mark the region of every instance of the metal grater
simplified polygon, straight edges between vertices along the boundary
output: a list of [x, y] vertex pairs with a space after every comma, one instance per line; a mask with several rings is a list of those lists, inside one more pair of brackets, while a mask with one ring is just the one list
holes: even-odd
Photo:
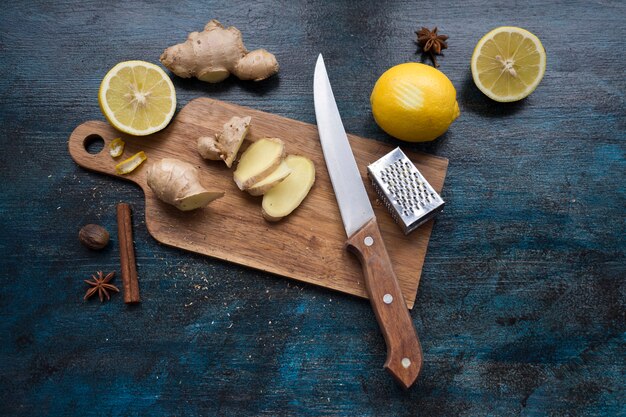
[[443, 209], [445, 203], [400, 148], [397, 148], [368, 166], [368, 173], [376, 191], [395, 220], [407, 235], [418, 227], [432, 218]]

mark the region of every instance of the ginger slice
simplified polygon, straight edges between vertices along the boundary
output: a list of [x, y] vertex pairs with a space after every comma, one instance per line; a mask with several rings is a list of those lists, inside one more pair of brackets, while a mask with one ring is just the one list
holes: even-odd
[[234, 180], [240, 190], [246, 190], [273, 172], [281, 162], [285, 154], [285, 150], [283, 141], [277, 138], [262, 138], [250, 145], [242, 155], [234, 173]]
[[247, 134], [251, 120], [250, 115], [242, 118], [236, 117], [231, 118], [230, 121], [225, 124], [222, 132], [217, 137], [218, 144], [222, 151], [220, 157], [225, 161], [226, 165], [230, 168], [235, 159], [240, 148]]
[[264, 218], [269, 221], [278, 221], [292, 213], [302, 202], [308, 194], [315, 181], [315, 168], [313, 162], [309, 159], [303, 156], [295, 155], [289, 155], [284, 160], [287, 165], [292, 171], [288, 177], [279, 183], [264, 194], [262, 204], [262, 213]]
[[254, 196], [259, 196], [264, 194], [273, 187], [282, 181], [291, 174], [291, 170], [284, 160], [283, 160], [275, 170], [266, 177], [258, 182], [254, 184], [249, 188], [245, 191]]
[[201, 184], [198, 177], [198, 170], [192, 165], [186, 162], [172, 158], [164, 158], [149, 167], [147, 173], [147, 184], [159, 199], [174, 206], [180, 210], [185, 211], [193, 210], [205, 206], [214, 200], [223, 197], [225, 193], [221, 191], [210, 191], [204, 188]]

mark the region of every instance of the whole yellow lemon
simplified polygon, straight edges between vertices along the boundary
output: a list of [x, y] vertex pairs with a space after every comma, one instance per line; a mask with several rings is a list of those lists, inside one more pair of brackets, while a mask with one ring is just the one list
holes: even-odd
[[370, 99], [372, 112], [376, 122], [385, 132], [401, 140], [411, 142], [418, 142], [431, 141], [445, 133], [451, 124], [460, 114], [459, 108], [456, 99], [456, 91], [450, 80], [440, 71], [430, 66], [419, 63], [404, 63], [391, 68], [381, 75], [374, 86]]

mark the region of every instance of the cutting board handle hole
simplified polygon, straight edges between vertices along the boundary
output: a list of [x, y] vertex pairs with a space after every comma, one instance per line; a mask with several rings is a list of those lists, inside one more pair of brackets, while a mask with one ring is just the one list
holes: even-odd
[[96, 134], [92, 134], [85, 137], [83, 144], [86, 151], [90, 154], [94, 155], [99, 153], [103, 150], [104, 146], [104, 139], [100, 135]]

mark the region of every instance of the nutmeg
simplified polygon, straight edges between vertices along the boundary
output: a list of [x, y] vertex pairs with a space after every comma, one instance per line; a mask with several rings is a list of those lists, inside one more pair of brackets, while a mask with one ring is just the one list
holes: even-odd
[[94, 250], [99, 250], [103, 248], [108, 244], [109, 240], [109, 234], [107, 230], [101, 226], [94, 224], [86, 224], [79, 232], [79, 239], [82, 244], [88, 248]]

